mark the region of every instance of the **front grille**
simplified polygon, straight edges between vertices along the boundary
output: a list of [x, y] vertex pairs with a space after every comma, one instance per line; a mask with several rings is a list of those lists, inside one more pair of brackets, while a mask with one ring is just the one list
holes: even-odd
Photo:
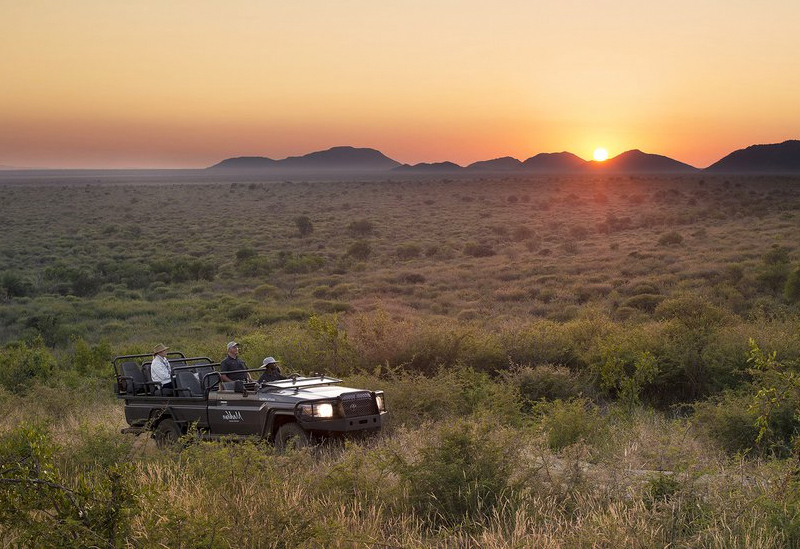
[[341, 396], [342, 403], [344, 411], [346, 417], [354, 417], [378, 414], [378, 410], [371, 393], [367, 392], [359, 392], [357, 393], [347, 393]]

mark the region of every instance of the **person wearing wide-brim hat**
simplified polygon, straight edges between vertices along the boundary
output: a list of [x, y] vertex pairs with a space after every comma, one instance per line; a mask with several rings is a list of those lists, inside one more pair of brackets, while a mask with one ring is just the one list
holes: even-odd
[[162, 343], [160, 343], [153, 348], [153, 360], [150, 369], [152, 381], [160, 383], [162, 390], [166, 388], [170, 389], [172, 388], [171, 377], [171, 367], [167, 358], [166, 359], [166, 354], [169, 348]]
[[278, 365], [278, 361], [273, 357], [269, 356], [264, 359], [261, 367], [267, 369], [261, 376], [258, 381], [263, 382], [278, 381], [276, 380], [286, 379], [286, 377], [282, 375], [281, 371]]

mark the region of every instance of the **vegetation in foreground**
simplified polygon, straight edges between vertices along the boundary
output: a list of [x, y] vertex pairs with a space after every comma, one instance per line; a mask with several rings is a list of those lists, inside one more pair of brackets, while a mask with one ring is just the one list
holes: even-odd
[[[488, 546], [791, 547], [800, 545], [800, 500], [797, 487], [800, 330], [797, 234], [800, 191], [791, 179], [610, 178], [350, 183], [248, 183], [158, 186], [128, 182], [8, 185], [0, 211], [9, 229], [0, 234], [0, 414], [0, 528], [4, 545], [115, 546]], [[110, 355], [148, 351], [156, 341], [219, 359], [225, 341], [236, 338], [250, 365], [271, 354], [302, 373], [324, 370], [357, 385], [386, 390], [391, 416], [385, 433], [376, 440], [279, 456], [271, 448], [252, 444], [212, 444], [188, 440], [182, 451], [158, 452], [146, 440], [123, 437], [121, 406], [110, 398]], [[167, 208], [174, 223], [155, 226], [135, 221], [160, 208]]]

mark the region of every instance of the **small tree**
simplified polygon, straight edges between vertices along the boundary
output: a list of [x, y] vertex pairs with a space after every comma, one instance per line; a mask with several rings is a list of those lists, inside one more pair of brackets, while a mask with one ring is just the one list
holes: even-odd
[[309, 235], [313, 232], [313, 224], [308, 216], [299, 216], [294, 219], [294, 221], [302, 238]]

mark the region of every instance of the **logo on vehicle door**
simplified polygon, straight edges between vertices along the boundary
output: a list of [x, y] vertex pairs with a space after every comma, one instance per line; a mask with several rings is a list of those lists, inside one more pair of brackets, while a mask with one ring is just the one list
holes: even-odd
[[227, 411], [222, 414], [222, 419], [231, 422], [238, 422], [243, 421], [242, 414], [238, 411], [233, 412]]

